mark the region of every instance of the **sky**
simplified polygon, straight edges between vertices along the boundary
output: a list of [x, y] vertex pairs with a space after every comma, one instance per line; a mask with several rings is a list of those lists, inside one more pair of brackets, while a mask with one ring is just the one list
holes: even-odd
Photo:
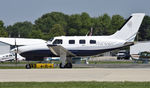
[[49, 13], [54, 11], [57, 12], [62, 12], [65, 14], [71, 15], [72, 14], [79, 14], [83, 12], [87, 12], [91, 17], [97, 17], [102, 15], [105, 13], [106, 13], [111, 16], [115, 14], [118, 14], [126, 18], [130, 16], [133, 13], [146, 13], [146, 15], [150, 15], [150, 0], [0, 0], [0, 20], [2, 20], [3, 21], [5, 26], [12, 25], [17, 22], [29, 21], [33, 23], [35, 23], [33, 22], [44, 14]]

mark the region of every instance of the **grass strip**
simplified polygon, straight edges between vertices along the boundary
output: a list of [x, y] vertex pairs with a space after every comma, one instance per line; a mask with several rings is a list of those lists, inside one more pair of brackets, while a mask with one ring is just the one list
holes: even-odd
[[150, 88], [150, 82], [0, 82], [0, 88]]

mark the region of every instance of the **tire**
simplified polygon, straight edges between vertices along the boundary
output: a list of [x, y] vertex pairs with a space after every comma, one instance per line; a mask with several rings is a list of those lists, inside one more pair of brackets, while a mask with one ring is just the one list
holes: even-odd
[[63, 68], [65, 67], [62, 67], [62, 63], [60, 63], [59, 66], [59, 68]]
[[120, 60], [120, 57], [117, 57], [117, 60]]
[[129, 60], [129, 57], [126, 57], [125, 60]]
[[65, 68], [72, 68], [72, 63], [67, 63], [65, 66]]
[[60, 63], [59, 66], [61, 68], [72, 68], [72, 63], [66, 63], [64, 67], [62, 67], [62, 63]]
[[26, 69], [31, 69], [31, 68], [30, 64], [27, 64], [26, 67]]

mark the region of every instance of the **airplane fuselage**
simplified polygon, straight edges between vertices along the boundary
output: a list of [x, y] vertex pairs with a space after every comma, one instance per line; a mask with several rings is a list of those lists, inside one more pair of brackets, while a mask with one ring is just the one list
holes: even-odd
[[22, 56], [26, 57], [28, 60], [28, 58], [33, 60], [34, 59], [43, 59], [43, 57], [53, 57], [57, 55], [53, 54], [47, 46], [47, 44], [52, 44], [59, 45], [63, 47], [72, 53], [78, 56], [90, 56], [99, 54], [105, 52], [110, 51], [117, 48], [123, 47], [125, 42], [126, 42], [126, 41], [113, 38], [112, 38], [109, 36], [62, 36], [60, 37], [55, 37], [53, 40], [49, 41], [48, 42], [44, 44], [40, 44], [31, 46], [27, 46], [19, 47], [19, 51], [20, 51]]
[[[119, 39], [112, 38], [109, 36], [62, 36], [60, 37], [56, 37], [51, 41], [48, 42], [48, 44], [54, 44], [56, 43], [56, 45], [60, 45], [74, 54], [78, 56], [90, 56], [105, 52], [110, 50], [115, 49], [119, 47], [123, 47], [125, 42], [127, 41], [121, 40], [117, 40]], [[59, 42], [55, 42], [55, 41], [59, 41]]]

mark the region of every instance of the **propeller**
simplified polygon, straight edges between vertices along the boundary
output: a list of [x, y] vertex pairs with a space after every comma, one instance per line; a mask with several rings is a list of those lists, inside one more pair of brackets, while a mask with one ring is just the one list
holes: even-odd
[[16, 37], [15, 40], [15, 59], [17, 64], [18, 59], [17, 59], [18, 47], [16, 43]]

